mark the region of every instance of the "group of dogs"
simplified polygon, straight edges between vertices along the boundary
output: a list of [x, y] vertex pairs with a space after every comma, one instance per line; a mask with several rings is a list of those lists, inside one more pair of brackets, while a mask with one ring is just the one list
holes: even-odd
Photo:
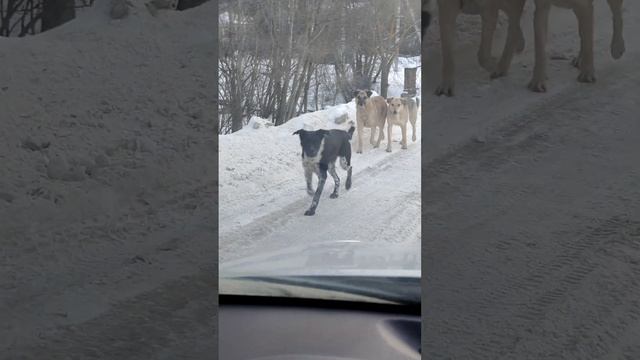
[[[509, 70], [514, 54], [524, 51], [525, 41], [520, 24], [526, 0], [437, 0], [442, 54], [442, 80], [436, 91], [436, 95], [454, 96], [454, 44], [456, 19], [459, 14], [480, 15], [482, 20], [481, 39], [479, 50], [477, 54], [479, 64], [490, 73], [492, 79], [505, 76]], [[547, 92], [546, 49], [549, 13], [552, 6], [571, 9], [578, 19], [580, 42], [580, 51], [571, 63], [580, 71], [578, 82], [591, 83], [595, 82], [593, 46], [594, 42], [594, 11], [593, 0], [530, 0], [535, 3], [534, 20], [535, 63], [532, 77], [528, 85], [529, 89], [535, 92]], [[607, 0], [613, 16], [613, 34], [610, 46], [611, 57], [618, 59], [625, 53], [625, 44], [623, 36], [622, 0]], [[500, 60], [493, 59], [491, 52], [493, 38], [497, 23], [498, 14], [500, 10], [506, 13], [508, 20], [507, 38]], [[422, 35], [423, 39], [435, 13], [435, 0], [422, 0]]]
[[[525, 41], [520, 24], [526, 0], [427, 0], [422, 0], [422, 35], [423, 39], [435, 13], [435, 2], [437, 1], [442, 53], [442, 80], [436, 91], [437, 95], [454, 96], [454, 44], [456, 21], [458, 14], [480, 15], [482, 20], [481, 41], [477, 55], [479, 64], [490, 73], [492, 79], [503, 77], [508, 73], [514, 54], [524, 51]], [[302, 151], [302, 159], [308, 194], [314, 197], [305, 215], [314, 215], [327, 178], [327, 172], [334, 178], [335, 186], [330, 198], [338, 198], [340, 180], [336, 171], [336, 162], [339, 158], [341, 167], [347, 171], [346, 189], [350, 188], [352, 183], [351, 140], [356, 128], [352, 125], [349, 130], [297, 130], [292, 134], [299, 135]], [[595, 82], [593, 45], [594, 41], [594, 13], [593, 0], [530, 0], [535, 2], [534, 22], [535, 62], [532, 78], [528, 85], [529, 89], [536, 92], [547, 91], [546, 46], [550, 6], [556, 6], [573, 10], [578, 20], [580, 43], [580, 51], [572, 63], [580, 72], [577, 81], [588, 83]], [[371, 90], [356, 90], [354, 94], [356, 102], [356, 122], [358, 133], [356, 152], [362, 153], [363, 128], [371, 128], [370, 142], [376, 149], [384, 138], [384, 127], [386, 122], [388, 137], [387, 152], [391, 151], [393, 125], [401, 126], [402, 132], [402, 148], [407, 149], [407, 126], [409, 121], [413, 128], [412, 140], [416, 142], [416, 123], [419, 100], [414, 98], [373, 96]], [[607, 0], [613, 16], [613, 34], [610, 46], [611, 57], [618, 59], [626, 52], [623, 35], [622, 0]], [[499, 11], [505, 12], [508, 18], [507, 36], [500, 60], [494, 59], [491, 52]], [[315, 192], [312, 187], [312, 177], [314, 173], [319, 177]], [[379, 129], [377, 141], [374, 137]]]
[[[334, 129], [322, 129], [311, 131], [302, 129], [295, 131], [292, 135], [298, 135], [302, 149], [302, 162], [306, 183], [307, 193], [313, 197], [311, 205], [304, 214], [308, 216], [314, 215], [327, 178], [327, 174], [331, 175], [334, 181], [334, 189], [329, 198], [337, 198], [340, 186], [340, 179], [336, 171], [336, 163], [339, 159], [341, 167], [348, 172], [345, 184], [347, 190], [351, 188], [352, 178], [351, 153], [351, 141], [357, 125], [357, 136], [356, 153], [362, 153], [363, 142], [362, 140], [364, 127], [371, 129], [370, 144], [376, 149], [384, 138], [384, 127], [387, 123], [387, 152], [392, 152], [392, 131], [394, 126], [400, 126], [402, 133], [401, 148], [407, 150], [407, 132], [408, 122], [412, 125], [412, 141], [416, 141], [416, 125], [419, 102], [419, 98], [407, 97], [392, 97], [386, 98], [373, 94], [372, 90], [357, 90], [353, 93], [356, 105], [356, 127], [352, 122], [349, 131]], [[318, 178], [318, 182], [315, 192], [312, 186], [312, 179], [314, 172]], [[378, 139], [374, 139], [378, 129]]]

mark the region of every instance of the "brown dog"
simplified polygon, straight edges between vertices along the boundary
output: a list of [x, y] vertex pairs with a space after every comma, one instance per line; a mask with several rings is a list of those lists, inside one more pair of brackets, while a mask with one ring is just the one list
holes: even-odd
[[[356, 90], [354, 94], [356, 102], [356, 116], [358, 140], [356, 153], [362, 153], [362, 135], [364, 128], [371, 128], [370, 143], [376, 149], [384, 138], [383, 129], [386, 121], [387, 109], [387, 105], [384, 98], [380, 96], [372, 96], [372, 90]], [[378, 128], [380, 132], [377, 141], [374, 141], [376, 130]]]

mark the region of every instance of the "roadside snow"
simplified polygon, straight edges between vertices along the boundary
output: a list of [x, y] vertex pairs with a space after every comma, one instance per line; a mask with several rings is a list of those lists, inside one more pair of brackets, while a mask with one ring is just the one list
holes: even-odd
[[[124, 325], [144, 294], [187, 275], [194, 275], [203, 267], [216, 265], [215, 227], [210, 223], [215, 214], [215, 131], [214, 106], [215, 66], [210, 60], [216, 51], [215, 18], [217, 4], [214, 0], [185, 12], [165, 11], [152, 18], [141, 0], [133, 0], [129, 17], [116, 21], [109, 19], [109, 1], [96, 1], [95, 6], [78, 14], [78, 18], [54, 30], [31, 37], [0, 39], [0, 162], [0, 324], [0, 349], [9, 358], [90, 358], [97, 353], [104, 358], [155, 358], [144, 346], [117, 355], [105, 347], [105, 337], [126, 344]], [[135, 314], [141, 325], [160, 330], [175, 313], [157, 295], [143, 307], [164, 317]], [[191, 301], [193, 308], [208, 309], [210, 298]], [[170, 345], [164, 336], [162, 346], [178, 346], [179, 337]], [[88, 346], [98, 350], [90, 356], [82, 350]], [[210, 337], [211, 324], [199, 324], [207, 333]]]

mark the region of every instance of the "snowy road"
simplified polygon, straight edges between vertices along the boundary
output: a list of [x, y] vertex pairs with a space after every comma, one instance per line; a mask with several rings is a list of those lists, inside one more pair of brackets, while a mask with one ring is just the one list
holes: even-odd
[[[576, 84], [577, 73], [566, 61], [551, 61], [551, 92], [543, 95], [529, 93], [525, 87], [531, 70], [531, 48], [516, 60], [511, 76], [493, 83], [470, 62], [462, 62], [456, 99], [425, 98], [425, 148], [428, 152], [422, 176], [426, 198], [423, 204], [423, 273], [427, 286], [423, 291], [425, 330], [423, 337], [427, 359], [640, 359], [640, 280], [640, 161], [640, 125], [637, 99], [640, 92], [639, 49], [633, 35], [638, 26], [638, 3], [626, 2], [625, 22], [628, 52], [620, 62], [608, 59], [609, 19], [605, 2], [597, 5], [601, 23], [597, 28], [596, 85]], [[550, 53], [570, 54], [577, 40], [571, 12], [554, 9]], [[528, 30], [531, 20], [529, 15], [523, 25]], [[474, 50], [462, 45], [460, 53]], [[437, 75], [427, 87], [433, 88]]]
[[[419, 140], [413, 144], [409, 138], [408, 150], [401, 150], [398, 142], [393, 142], [393, 150], [391, 154], [385, 152], [386, 139], [379, 149], [366, 149], [363, 154], [354, 154], [352, 160], [354, 168], [353, 185], [349, 192], [344, 189], [345, 172], [337, 170], [342, 179], [340, 195], [339, 199], [330, 199], [329, 195], [333, 188], [333, 182], [328, 180], [315, 216], [307, 217], [303, 215], [311, 200], [304, 190], [304, 179], [301, 165], [299, 165], [298, 185], [289, 191], [297, 195], [296, 200], [278, 210], [266, 214], [241, 227], [237, 227], [220, 235], [220, 258], [221, 262], [267, 251], [281, 249], [292, 246], [318, 243], [324, 241], [355, 239], [370, 242], [378, 242], [387, 246], [411, 246], [418, 250], [420, 242], [420, 171], [421, 149]], [[394, 139], [400, 139], [399, 129], [394, 131]], [[366, 165], [361, 164], [366, 159]]]

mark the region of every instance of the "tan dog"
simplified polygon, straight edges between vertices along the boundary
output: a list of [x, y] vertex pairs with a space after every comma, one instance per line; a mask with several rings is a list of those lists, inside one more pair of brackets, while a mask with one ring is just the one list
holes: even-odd
[[[528, 86], [530, 90], [537, 92], [547, 92], [546, 81], [547, 77], [546, 64], [546, 43], [548, 28], [548, 18], [551, 5], [572, 9], [578, 19], [581, 44], [579, 54], [573, 62], [574, 66], [578, 67], [580, 71], [578, 82], [592, 83], [596, 81], [595, 76], [593, 51], [594, 35], [594, 17], [593, 0], [535, 0], [534, 26], [535, 40], [535, 63], [533, 76]], [[611, 54], [614, 59], [619, 59], [625, 51], [625, 45], [623, 37], [622, 0], [607, 0], [613, 16], [613, 35], [610, 47]]]
[[412, 141], [416, 142], [416, 126], [417, 114], [419, 103], [419, 99], [408, 98], [404, 97], [391, 97], [387, 99], [388, 106], [387, 115], [388, 144], [386, 150], [387, 152], [391, 152], [392, 136], [392, 130], [394, 125], [400, 126], [402, 133], [402, 149], [407, 149], [407, 123], [410, 122], [413, 128]]
[[[375, 96], [371, 97], [373, 91], [369, 90], [356, 90], [354, 94], [356, 102], [356, 116], [358, 140], [356, 153], [362, 153], [362, 135], [364, 128], [371, 128], [370, 142], [376, 149], [384, 138], [383, 129], [386, 121], [387, 109], [387, 105], [384, 98], [380, 96]], [[377, 142], [374, 139], [377, 128], [380, 131]]]
[[[515, 52], [521, 53], [524, 49], [524, 37], [520, 26], [520, 22], [526, 0], [438, 0], [440, 32], [442, 52], [442, 80], [435, 93], [439, 96], [441, 95], [454, 96], [454, 74], [455, 70], [454, 51], [454, 42], [457, 16], [461, 13], [465, 14], [482, 15], [482, 29], [481, 42], [478, 53], [478, 60], [480, 65], [491, 74], [491, 78], [498, 78], [506, 75], [510, 67]], [[491, 55], [493, 37], [497, 24], [498, 10], [503, 10], [509, 18], [508, 33], [504, 48], [499, 63]]]

